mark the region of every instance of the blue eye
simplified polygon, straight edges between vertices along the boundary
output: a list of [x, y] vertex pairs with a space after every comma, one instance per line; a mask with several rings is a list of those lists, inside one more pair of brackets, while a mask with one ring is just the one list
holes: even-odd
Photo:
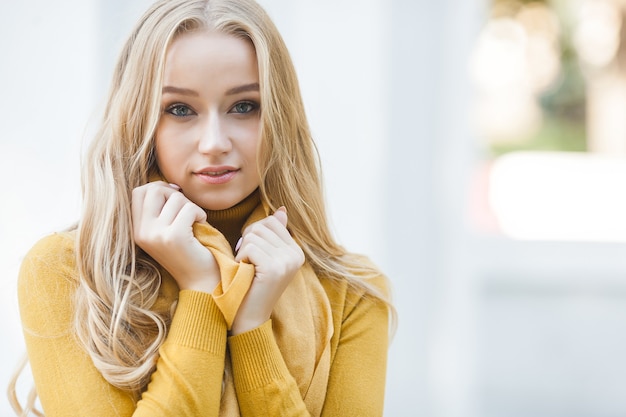
[[166, 112], [171, 114], [177, 117], [187, 117], [195, 114], [195, 113], [192, 109], [187, 106], [183, 104], [175, 104], [168, 107], [167, 106]]
[[239, 113], [244, 114], [249, 113], [254, 111], [260, 107], [256, 103], [248, 101], [244, 101], [238, 103], [233, 106], [231, 112], [234, 113]]

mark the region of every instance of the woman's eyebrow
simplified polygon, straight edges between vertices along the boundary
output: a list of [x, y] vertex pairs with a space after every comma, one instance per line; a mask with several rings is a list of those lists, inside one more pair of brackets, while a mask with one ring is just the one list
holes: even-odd
[[[226, 95], [233, 95], [238, 94], [244, 92], [256, 91], [257, 93], [259, 90], [259, 83], [251, 83], [249, 84], [245, 84], [240, 86], [234, 87], [226, 91]], [[164, 86], [162, 90], [163, 94], [167, 93], [187, 95], [196, 97], [200, 95], [194, 90], [190, 89], [171, 86]]]
[[231, 89], [227, 90], [226, 95], [232, 95], [244, 92], [256, 91], [257, 93], [259, 90], [259, 83], [249, 83], [251, 84], [247, 84], [231, 88]]
[[162, 90], [162, 94], [169, 93], [178, 94], [191, 96], [195, 96], [195, 97], [199, 96], [198, 92], [195, 91], [190, 89], [182, 88], [171, 86], [164, 86]]

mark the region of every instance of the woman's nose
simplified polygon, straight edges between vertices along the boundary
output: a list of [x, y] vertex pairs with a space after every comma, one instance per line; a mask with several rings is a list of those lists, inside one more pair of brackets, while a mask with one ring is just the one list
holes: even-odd
[[208, 154], [221, 154], [230, 151], [232, 145], [227, 133], [223, 122], [218, 115], [211, 115], [203, 125], [200, 134], [198, 148], [201, 153]]

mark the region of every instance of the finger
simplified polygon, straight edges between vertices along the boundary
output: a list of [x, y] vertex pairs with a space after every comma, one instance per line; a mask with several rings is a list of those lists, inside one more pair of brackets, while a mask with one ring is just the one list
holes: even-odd
[[257, 241], [259, 240], [247, 238], [249, 239], [244, 239], [243, 243], [235, 259], [236, 262], [247, 262], [256, 265], [261, 265], [270, 258], [270, 253], [267, 252], [268, 247], [261, 242]]
[[172, 194], [177, 193], [178, 191], [170, 187], [163, 182], [156, 182], [154, 183], [147, 184], [142, 209], [142, 215], [152, 217], [158, 217], [160, 214], [166, 202]]
[[287, 214], [286, 209], [283, 205], [272, 215], [285, 227], [287, 226], [288, 218]]
[[290, 234], [286, 228], [286, 215], [283, 211], [278, 215], [274, 214], [267, 217], [252, 224], [245, 229], [242, 234], [244, 236], [250, 233], [258, 233], [264, 227], [272, 231], [277, 235], [283, 240], [287, 240], [291, 238]]
[[[257, 237], [266, 242], [273, 247], [280, 247], [285, 245], [285, 236], [280, 234], [280, 228], [284, 229], [284, 227], [274, 220], [277, 223], [273, 228], [269, 221], [264, 221], [258, 222], [250, 227], [243, 235], [244, 241], [246, 240], [250, 241], [253, 237]], [[290, 234], [286, 233], [285, 234], [288, 238]]]
[[137, 226], [137, 223], [141, 217], [141, 213], [143, 212], [143, 204], [145, 197], [146, 190], [145, 186], [140, 186], [133, 189], [131, 196], [131, 215], [133, 219], [133, 223]]
[[301, 254], [302, 250], [291, 236], [287, 233], [287, 239], [283, 240], [270, 230], [266, 229], [260, 231], [252, 232], [242, 237], [241, 242], [237, 246], [235, 259], [237, 262], [248, 259], [257, 265], [257, 259], [251, 259], [248, 248], [255, 247], [261, 250], [274, 260], [283, 256], [289, 256]]
[[282, 211], [277, 211], [276, 213], [264, 219], [263, 224], [277, 236], [282, 242], [289, 243], [294, 241], [289, 231], [286, 226], [287, 224], [287, 217], [286, 212]]
[[276, 256], [286, 251], [291, 252], [296, 251], [300, 251], [299, 247], [285, 228], [275, 218], [274, 221], [279, 229], [277, 233], [263, 224], [257, 224], [250, 227], [247, 232], [242, 237], [241, 242], [237, 247], [235, 260], [239, 262], [246, 259], [248, 255], [246, 249], [249, 245], [253, 245], [261, 249], [272, 256]]
[[189, 201], [183, 194], [179, 192], [175, 192], [168, 198], [160, 212], [158, 217], [161, 222], [168, 225], [173, 223], [180, 211]]
[[198, 206], [191, 201], [187, 200], [187, 202], [181, 207], [176, 216], [172, 224], [188, 226], [192, 226], [196, 222], [205, 222], [207, 217], [206, 212]]

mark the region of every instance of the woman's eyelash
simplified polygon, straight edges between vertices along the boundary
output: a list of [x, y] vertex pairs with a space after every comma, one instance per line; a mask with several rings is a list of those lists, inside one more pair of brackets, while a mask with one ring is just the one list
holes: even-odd
[[235, 113], [239, 113], [244, 114], [252, 112], [258, 109], [259, 108], [259, 104], [253, 101], [243, 101], [236, 103], [232, 108], [232, 112]]
[[[194, 110], [189, 106], [185, 104], [181, 103], [175, 103], [165, 107], [165, 112], [177, 117], [186, 117], [191, 116], [196, 114]], [[237, 103], [232, 106], [230, 112], [237, 114], [246, 114], [251, 113], [257, 111], [260, 107], [259, 103], [251, 100], [245, 100]]]
[[195, 114], [193, 110], [188, 106], [184, 104], [180, 103], [176, 103], [166, 107], [166, 112], [178, 117], [184, 117], [189, 116]]

